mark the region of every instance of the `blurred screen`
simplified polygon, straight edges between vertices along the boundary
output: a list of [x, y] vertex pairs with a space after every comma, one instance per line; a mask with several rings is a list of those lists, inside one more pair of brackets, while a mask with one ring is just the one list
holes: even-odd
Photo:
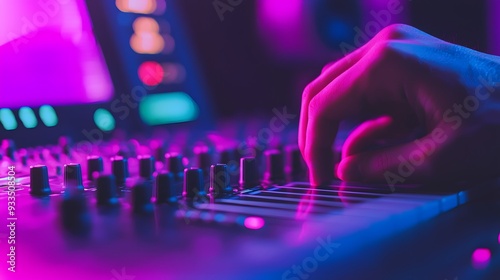
[[24, 106], [59, 105], [66, 105], [92, 103], [107, 101], [113, 97], [113, 86], [101, 51], [92, 32], [92, 27], [84, 0], [16, 0], [16, 1], [0, 1], [0, 108], [16, 108]]

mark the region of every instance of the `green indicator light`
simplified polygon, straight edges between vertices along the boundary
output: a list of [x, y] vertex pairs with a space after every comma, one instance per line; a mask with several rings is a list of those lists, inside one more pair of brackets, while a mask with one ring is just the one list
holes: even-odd
[[12, 130], [16, 129], [18, 125], [14, 115], [12, 111], [9, 109], [7, 109], [3, 108], [5, 109], [0, 109], [0, 120], [6, 130]]
[[34, 112], [31, 108], [27, 107], [21, 107], [19, 111], [19, 116], [21, 120], [21, 121], [26, 128], [35, 128], [38, 124], [38, 122]]
[[94, 116], [94, 121], [97, 127], [103, 131], [112, 131], [115, 127], [115, 120], [111, 113], [108, 110], [100, 108], [95, 111]]
[[141, 119], [148, 125], [159, 125], [186, 122], [196, 120], [199, 114], [199, 107], [189, 95], [183, 92], [173, 92], [171, 93], [166, 93], [150, 95], [143, 98], [139, 106], [139, 111]]
[[58, 118], [56, 113], [53, 107], [49, 105], [44, 105], [40, 107], [39, 111], [40, 117], [42, 121], [47, 127], [51, 127], [56, 126], [58, 122]]

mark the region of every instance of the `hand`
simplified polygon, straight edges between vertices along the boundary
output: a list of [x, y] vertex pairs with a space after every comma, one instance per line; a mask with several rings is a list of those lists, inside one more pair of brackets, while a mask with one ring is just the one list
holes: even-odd
[[[443, 182], [490, 178], [500, 175], [500, 82], [500, 58], [440, 40], [410, 26], [397, 24], [385, 28], [365, 45], [338, 61], [325, 67], [320, 76], [308, 85], [303, 93], [299, 133], [299, 146], [309, 167], [312, 186], [329, 183], [333, 176], [333, 156], [332, 147], [340, 122], [347, 119], [363, 117], [364, 122], [349, 135], [342, 148], [342, 157], [337, 170], [337, 177], [346, 181], [387, 183], [391, 185], [405, 183]], [[418, 137], [400, 143], [404, 139], [416, 131], [422, 132]]]

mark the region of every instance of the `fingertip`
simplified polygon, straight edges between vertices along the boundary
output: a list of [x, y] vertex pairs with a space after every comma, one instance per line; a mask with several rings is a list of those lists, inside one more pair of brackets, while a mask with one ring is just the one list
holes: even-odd
[[364, 177], [361, 171], [360, 167], [360, 163], [356, 156], [349, 156], [344, 158], [343, 158], [338, 165], [337, 170], [337, 176], [340, 180], [350, 182], [362, 182]]

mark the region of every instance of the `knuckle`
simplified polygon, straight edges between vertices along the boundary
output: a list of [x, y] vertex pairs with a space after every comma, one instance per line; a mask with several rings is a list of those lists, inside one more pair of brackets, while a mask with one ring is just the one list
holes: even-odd
[[397, 23], [389, 25], [382, 29], [381, 34], [382, 32], [382, 37], [386, 39], [387, 40], [396, 40], [405, 38], [408, 34], [411, 27], [405, 24]]
[[314, 88], [315, 88], [313, 83], [309, 83], [305, 88], [302, 95], [302, 102], [308, 102], [314, 95]]

